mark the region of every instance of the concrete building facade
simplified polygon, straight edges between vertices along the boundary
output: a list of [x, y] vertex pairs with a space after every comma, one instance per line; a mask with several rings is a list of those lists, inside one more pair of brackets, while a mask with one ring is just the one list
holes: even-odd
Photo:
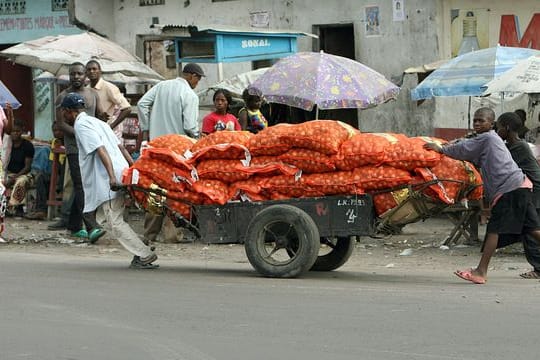
[[[157, 63], [166, 64], [167, 51], [153, 51], [149, 44], [167, 39], [153, 24], [196, 25], [209, 24], [270, 29], [292, 29], [319, 35], [318, 39], [303, 37], [298, 38], [298, 51], [315, 51], [322, 49], [330, 53], [344, 54], [374, 69], [403, 87], [398, 100], [371, 109], [358, 111], [358, 127], [365, 131], [403, 132], [409, 135], [450, 134], [453, 129], [464, 129], [468, 127], [468, 98], [434, 99], [418, 103], [410, 100], [410, 89], [418, 83], [417, 75], [403, 75], [403, 69], [454, 56], [462, 41], [465, 16], [474, 17], [479, 48], [491, 47], [502, 41], [505, 45], [529, 47], [540, 49], [540, 0], [526, 0], [512, 2], [501, 0], [344, 0], [332, 2], [317, 0], [197, 0], [71, 0], [69, 8], [71, 20], [108, 37], [149, 62], [162, 58]], [[226, 63], [223, 68], [224, 78], [252, 69], [253, 63]], [[209, 75], [200, 86], [210, 85], [218, 80], [216, 66], [204, 63], [203, 67]], [[167, 77], [175, 76], [177, 69], [169, 65], [157, 70]], [[473, 108], [480, 103], [474, 98]]]

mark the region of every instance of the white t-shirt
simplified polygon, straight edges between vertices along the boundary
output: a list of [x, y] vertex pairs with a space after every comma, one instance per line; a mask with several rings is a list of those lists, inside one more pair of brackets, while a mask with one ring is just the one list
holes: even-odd
[[79, 160], [84, 191], [84, 212], [90, 212], [95, 210], [105, 202], [118, 196], [119, 193], [110, 190], [109, 178], [106, 169], [97, 153], [97, 149], [103, 145], [110, 156], [117, 182], [121, 182], [123, 170], [129, 166], [118, 146], [120, 142], [108, 124], [94, 117], [88, 115], [83, 112], [77, 116], [74, 127], [75, 136], [79, 152]]

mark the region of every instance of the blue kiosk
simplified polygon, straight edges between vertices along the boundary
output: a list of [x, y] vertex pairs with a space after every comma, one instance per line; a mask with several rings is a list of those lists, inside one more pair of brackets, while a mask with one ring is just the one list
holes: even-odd
[[189, 62], [204, 63], [218, 63], [218, 81], [223, 80], [223, 74], [222, 63], [276, 59], [291, 55], [297, 52], [297, 37], [302, 36], [318, 37], [313, 34], [291, 30], [277, 30], [229, 27], [225, 26], [196, 26], [162, 25], [157, 24], [153, 26], [162, 30], [162, 34], [174, 37], [177, 63]]

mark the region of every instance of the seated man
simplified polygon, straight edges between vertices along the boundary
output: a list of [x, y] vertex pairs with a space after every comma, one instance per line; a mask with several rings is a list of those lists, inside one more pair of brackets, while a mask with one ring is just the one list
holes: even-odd
[[[51, 143], [50, 147], [37, 147], [32, 166], [32, 172], [34, 176], [34, 182], [36, 190], [36, 199], [33, 211], [27, 214], [25, 218], [32, 220], [44, 220], [47, 216], [47, 203], [51, 178], [51, 173], [52, 163], [54, 159], [54, 154], [52, 150], [59, 146], [63, 146], [63, 133], [56, 122], [53, 122], [52, 129], [54, 138]], [[65, 158], [65, 154], [60, 154], [59, 158], [57, 184], [56, 192], [58, 193], [62, 191], [63, 178]]]
[[8, 209], [12, 215], [19, 217], [25, 216], [23, 207], [26, 203], [26, 196], [27, 190], [32, 182], [32, 175], [30, 174], [34, 153], [34, 147], [32, 143], [22, 137], [24, 124], [19, 121], [15, 121], [11, 133], [11, 144], [8, 164], [6, 168], [6, 177], [5, 184], [7, 189], [11, 189], [10, 199], [8, 203]]

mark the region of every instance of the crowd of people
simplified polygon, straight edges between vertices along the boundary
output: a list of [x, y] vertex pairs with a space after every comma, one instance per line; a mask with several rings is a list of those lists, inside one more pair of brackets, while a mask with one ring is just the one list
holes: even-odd
[[[92, 59], [87, 64], [73, 63], [69, 69], [69, 86], [55, 98], [56, 114], [51, 129], [54, 137], [48, 152], [35, 149], [32, 143], [23, 137], [24, 123], [14, 118], [12, 108], [7, 103], [4, 110], [0, 106], [0, 132], [4, 140], [0, 173], [3, 183], [0, 193], [0, 221], [6, 216], [25, 216], [29, 219], [42, 219], [46, 218], [51, 172], [50, 166], [56, 149], [60, 147], [66, 151], [58, 157], [58, 193], [63, 193], [60, 221], [49, 225], [50, 230], [66, 229], [75, 237], [94, 243], [104, 235], [108, 229], [133, 256], [130, 267], [140, 269], [153, 269], [158, 267], [155, 249], [152, 245], [163, 228], [164, 215], [146, 212], [144, 222], [144, 239], [140, 239], [123, 217], [125, 202], [120, 190], [122, 171], [133, 164], [134, 159], [140, 155], [136, 140], [123, 141], [121, 123], [131, 114], [131, 105], [115, 85], [102, 79], [100, 63]], [[424, 147], [456, 159], [469, 161], [478, 167], [482, 173], [485, 198], [490, 214], [481, 258], [477, 267], [454, 272], [459, 278], [478, 284], [487, 282], [488, 265], [497, 248], [519, 241], [523, 241], [526, 257], [534, 269], [520, 275], [525, 278], [540, 278], [540, 167], [528, 143], [536, 144], [540, 139], [540, 126], [530, 129], [525, 126], [526, 112], [521, 109], [503, 114], [495, 121], [495, 112], [488, 108], [479, 108], [473, 116], [474, 135], [443, 145], [428, 142]], [[151, 140], [163, 135], [180, 134], [196, 139], [218, 131], [235, 131], [244, 130], [256, 133], [269, 126], [261, 110], [262, 96], [253, 89], [246, 89], [242, 95], [244, 106], [238, 112], [238, 117], [231, 113], [232, 97], [226, 89], [217, 89], [213, 95], [214, 111], [205, 116], [199, 129], [199, 100], [194, 90], [205, 73], [198, 64], [190, 63], [185, 65], [179, 77], [158, 83], [143, 95], [137, 104], [141, 140], [140, 148], [144, 149]], [[36, 198], [32, 213], [24, 214], [26, 191], [31, 185], [36, 187]]]
[[[61, 218], [47, 226], [49, 230], [68, 230], [72, 236], [94, 244], [110, 230], [120, 243], [134, 255], [130, 267], [142, 269], [151, 269], [159, 267], [155, 262], [157, 257], [151, 244], [163, 229], [164, 216], [146, 213], [144, 224], [144, 240], [140, 241], [138, 237], [123, 219], [124, 201], [119, 191], [122, 171], [131, 164], [150, 140], [165, 134], [183, 134], [196, 139], [216, 131], [227, 130], [248, 130], [254, 132], [264, 129], [268, 124], [260, 110], [262, 97], [258, 94], [244, 93], [245, 107], [241, 109], [239, 119], [230, 112], [231, 94], [225, 89], [216, 89], [213, 100], [216, 109], [205, 117], [199, 130], [199, 100], [194, 90], [205, 73], [199, 65], [191, 63], [185, 65], [179, 78], [159, 82], [142, 96], [137, 104], [141, 141], [139, 147], [135, 139], [123, 140], [122, 122], [131, 114], [131, 106], [117, 86], [103, 79], [99, 62], [91, 59], [87, 64], [74, 63], [69, 66], [69, 85], [55, 98], [55, 118], [51, 128], [54, 138], [49, 146], [35, 146], [22, 136], [25, 124], [14, 119], [12, 110], [8, 103], [5, 113], [0, 111], [3, 134], [9, 134], [3, 157], [7, 157], [3, 179], [7, 190], [2, 193], [7, 216], [22, 217], [33, 220], [44, 220], [47, 216], [47, 201], [50, 195], [51, 165], [57, 149], [61, 148], [57, 161], [57, 193], [62, 195]], [[27, 190], [33, 186], [36, 193], [32, 208], [26, 213]]]

